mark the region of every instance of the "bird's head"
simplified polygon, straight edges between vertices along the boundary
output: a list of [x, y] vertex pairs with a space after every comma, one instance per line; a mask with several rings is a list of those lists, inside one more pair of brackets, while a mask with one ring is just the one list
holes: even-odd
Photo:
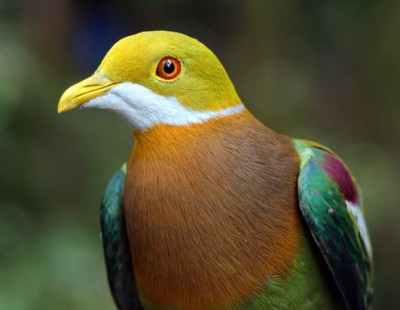
[[90, 77], [72, 86], [63, 93], [57, 109], [60, 113], [80, 106], [86, 108], [94, 107], [113, 111], [125, 118], [133, 129], [143, 131], [157, 124], [165, 124], [178, 126], [204, 122], [215, 117], [236, 113], [244, 109], [231, 81], [223, 67], [215, 55], [204, 45], [195, 39], [179, 33], [163, 31], [144, 32], [124, 38], [115, 44], [107, 54], [94, 74]]

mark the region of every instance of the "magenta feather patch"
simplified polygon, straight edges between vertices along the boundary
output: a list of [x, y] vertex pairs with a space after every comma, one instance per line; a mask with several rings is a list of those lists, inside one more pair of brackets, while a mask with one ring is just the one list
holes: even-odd
[[357, 203], [357, 191], [354, 183], [351, 176], [346, 168], [343, 163], [331, 154], [326, 154], [324, 160], [323, 166], [326, 171], [329, 175], [339, 186], [342, 193], [343, 193], [346, 200], [352, 203]]

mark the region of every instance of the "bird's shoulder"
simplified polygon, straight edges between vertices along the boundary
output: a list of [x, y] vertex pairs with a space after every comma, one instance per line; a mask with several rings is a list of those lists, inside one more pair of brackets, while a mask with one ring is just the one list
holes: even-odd
[[303, 140], [293, 140], [300, 159], [300, 167], [298, 179], [298, 188], [299, 204], [302, 215], [330, 270], [340, 290], [349, 309], [365, 309], [370, 306], [372, 295], [372, 251], [361, 204], [361, 194], [354, 178], [347, 167], [339, 157], [328, 148], [317, 143]]
[[112, 177], [108, 184], [101, 203], [100, 212], [101, 234], [107, 270], [108, 279], [114, 300], [119, 309], [123, 310], [128, 309], [142, 309], [139, 299], [133, 274], [131, 255], [129, 249], [129, 243], [125, 225], [124, 207], [126, 164], [124, 164]]

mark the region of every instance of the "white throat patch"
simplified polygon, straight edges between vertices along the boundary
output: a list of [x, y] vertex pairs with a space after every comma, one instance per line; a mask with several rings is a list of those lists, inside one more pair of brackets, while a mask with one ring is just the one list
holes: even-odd
[[244, 110], [244, 105], [241, 103], [236, 106], [227, 108], [219, 111], [199, 111], [191, 110], [185, 107], [174, 97], [168, 97], [162, 96], [141, 85], [128, 82], [124, 82], [115, 86], [100, 96], [93, 99], [82, 105], [83, 108], [97, 108], [110, 110], [122, 116], [133, 129], [144, 131], [156, 124], [165, 124], [179, 126], [205, 122], [213, 118], [235, 114]]

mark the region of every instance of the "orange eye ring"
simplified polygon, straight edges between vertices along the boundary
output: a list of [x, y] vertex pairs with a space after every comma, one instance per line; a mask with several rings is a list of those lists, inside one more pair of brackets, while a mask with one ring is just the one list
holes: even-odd
[[175, 58], [171, 57], [165, 57], [159, 62], [156, 70], [156, 74], [160, 77], [166, 80], [171, 80], [175, 78], [180, 74], [181, 70], [181, 65], [180, 61]]

